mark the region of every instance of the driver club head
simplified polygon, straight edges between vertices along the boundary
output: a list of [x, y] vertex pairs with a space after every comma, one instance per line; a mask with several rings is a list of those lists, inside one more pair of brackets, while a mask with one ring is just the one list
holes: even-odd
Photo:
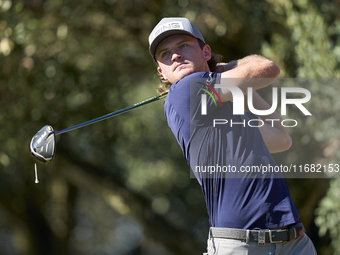
[[46, 125], [38, 131], [33, 137], [30, 143], [30, 151], [33, 157], [39, 161], [43, 163], [48, 163], [52, 161], [54, 155], [55, 149], [55, 136], [54, 131], [52, 127], [48, 125]]

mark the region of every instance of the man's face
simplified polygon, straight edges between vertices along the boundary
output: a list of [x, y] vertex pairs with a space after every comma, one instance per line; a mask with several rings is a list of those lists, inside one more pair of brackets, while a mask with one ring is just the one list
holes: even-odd
[[211, 50], [209, 45], [205, 45], [202, 50], [200, 46], [197, 39], [191, 36], [185, 35], [175, 35], [167, 38], [162, 41], [158, 46], [156, 50], [155, 57], [157, 61], [158, 65], [157, 71], [163, 76], [164, 80], [165, 79], [172, 83], [183, 78], [188, 75], [195, 72], [203, 72], [210, 71], [207, 62], [211, 57]]

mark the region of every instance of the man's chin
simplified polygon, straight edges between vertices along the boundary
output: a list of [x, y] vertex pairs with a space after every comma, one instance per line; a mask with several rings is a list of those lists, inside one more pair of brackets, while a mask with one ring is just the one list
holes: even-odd
[[189, 75], [196, 72], [197, 71], [187, 69], [185, 70], [181, 70], [178, 74], [176, 78], [178, 79], [176, 80], [180, 80]]

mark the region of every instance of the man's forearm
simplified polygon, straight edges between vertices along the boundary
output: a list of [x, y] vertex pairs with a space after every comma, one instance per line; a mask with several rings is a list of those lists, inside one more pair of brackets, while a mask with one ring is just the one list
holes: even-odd
[[279, 68], [273, 61], [269, 60], [262, 56], [253, 54], [238, 60], [234, 60], [230, 62], [223, 65], [224, 66], [224, 70], [222, 71], [229, 71], [236, 68], [238, 69], [237, 71], [243, 73], [243, 77], [256, 78], [273, 78], [278, 76], [280, 72]]
[[[222, 80], [221, 81], [222, 85], [225, 82], [231, 85], [237, 86], [242, 90], [244, 95], [247, 93], [247, 88], [251, 87], [255, 90], [265, 87], [274, 82], [278, 76], [280, 72], [279, 68], [274, 62], [267, 59], [261, 56], [257, 55], [251, 55], [242, 59], [228, 63], [223, 66], [225, 71], [221, 75]], [[229, 89], [221, 89], [220, 91], [221, 101], [227, 101], [232, 100], [232, 95]]]

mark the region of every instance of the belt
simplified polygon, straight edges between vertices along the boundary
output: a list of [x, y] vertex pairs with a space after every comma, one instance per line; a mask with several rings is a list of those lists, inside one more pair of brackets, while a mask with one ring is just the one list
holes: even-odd
[[238, 229], [228, 228], [222, 228], [210, 227], [209, 234], [210, 238], [217, 238], [236, 239], [245, 241], [246, 243], [253, 242], [258, 242], [258, 246], [265, 246], [265, 242], [274, 244], [292, 240], [297, 238], [305, 233], [304, 227], [302, 223], [298, 223], [286, 228], [280, 229], [251, 230]]

